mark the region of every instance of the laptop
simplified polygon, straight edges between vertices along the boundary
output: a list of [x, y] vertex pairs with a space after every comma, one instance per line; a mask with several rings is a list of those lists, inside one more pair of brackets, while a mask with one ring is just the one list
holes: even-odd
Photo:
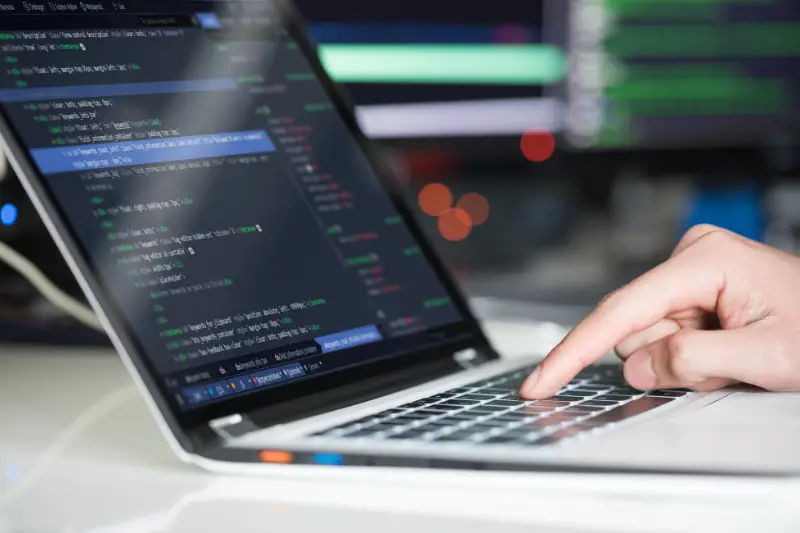
[[[297, 465], [414, 467], [510, 471], [663, 472], [782, 476], [800, 471], [800, 397], [734, 389], [702, 395], [685, 390], [638, 391], [626, 385], [619, 365], [598, 365], [584, 370], [553, 398], [531, 402], [519, 398], [519, 387], [543, 353], [522, 361], [505, 360], [494, 350], [453, 279], [420, 228], [391, 171], [361, 132], [346, 96], [326, 74], [297, 14], [288, 2], [226, 2], [207, 12], [184, 0], [40, 2], [2, 4], [1, 132], [8, 157], [176, 454], [185, 461], [215, 472], [252, 473]], [[368, 69], [371, 58], [345, 48], [341, 68]], [[244, 7], [248, 10], [235, 30], [225, 25]]]

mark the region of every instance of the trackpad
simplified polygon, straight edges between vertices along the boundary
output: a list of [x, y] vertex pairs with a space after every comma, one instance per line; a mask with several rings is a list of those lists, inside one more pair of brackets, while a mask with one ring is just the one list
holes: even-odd
[[752, 425], [758, 423], [773, 426], [777, 423], [792, 423], [800, 425], [800, 393], [735, 392], [720, 400], [692, 412], [676, 417], [675, 422], [699, 422], [705, 424], [743, 424]]

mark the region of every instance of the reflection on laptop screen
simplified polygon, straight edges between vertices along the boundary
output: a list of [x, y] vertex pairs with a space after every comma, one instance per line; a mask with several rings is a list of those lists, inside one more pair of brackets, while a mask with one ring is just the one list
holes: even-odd
[[176, 0], [100, 2], [2, 2], [2, 61], [0, 97], [7, 118], [21, 138], [91, 262], [151, 362], [180, 406], [187, 408], [447, 341], [463, 319], [425, 256], [296, 44], [278, 27], [268, 2], [249, 3], [250, 14], [242, 27], [226, 32], [213, 12], [192, 13], [190, 4]]

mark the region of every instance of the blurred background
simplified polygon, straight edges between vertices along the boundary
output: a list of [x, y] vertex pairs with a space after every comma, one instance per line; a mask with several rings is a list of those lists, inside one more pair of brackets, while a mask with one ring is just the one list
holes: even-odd
[[[793, 253], [800, 247], [800, 8], [797, 0], [496, 0], [489, 2], [410, 0], [389, 3], [370, 0], [296, 0], [329, 74], [350, 93], [361, 126], [392, 162], [422, 223], [471, 296], [505, 301], [538, 309], [587, 309], [608, 292], [666, 258], [683, 232], [694, 223], [713, 223]], [[15, 274], [0, 268], [0, 341], [104, 344], [103, 336], [82, 329], [56, 312]], [[0, 237], [39, 264], [51, 278], [77, 295], [77, 287], [13, 175], [4, 164], [0, 168]], [[420, 205], [430, 184], [443, 184], [457, 201], [467, 194], [489, 213], [484, 223], [474, 219], [466, 232], [454, 234]], [[198, 13], [212, 13], [223, 28], [259, 24], [257, 1], [191, 1]]]

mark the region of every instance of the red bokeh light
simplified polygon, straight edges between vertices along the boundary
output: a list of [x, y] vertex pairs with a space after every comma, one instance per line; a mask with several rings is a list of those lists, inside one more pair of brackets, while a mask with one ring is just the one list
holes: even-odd
[[472, 221], [468, 213], [462, 209], [457, 207], [448, 210], [439, 217], [438, 222], [438, 229], [443, 238], [449, 241], [454, 242], [461, 241], [468, 237], [472, 229], [473, 225]]
[[554, 154], [556, 145], [555, 138], [550, 132], [533, 130], [527, 132], [522, 136], [521, 143], [521, 149], [524, 156], [530, 161], [540, 163], [546, 161]]
[[458, 207], [466, 212], [470, 217], [473, 226], [478, 226], [483, 224], [488, 220], [490, 208], [488, 200], [482, 195], [477, 193], [468, 193], [461, 197], [458, 203]]
[[453, 194], [447, 186], [437, 183], [425, 185], [419, 194], [418, 199], [419, 205], [422, 211], [427, 215], [437, 217], [441, 215], [451, 208], [453, 203]]

